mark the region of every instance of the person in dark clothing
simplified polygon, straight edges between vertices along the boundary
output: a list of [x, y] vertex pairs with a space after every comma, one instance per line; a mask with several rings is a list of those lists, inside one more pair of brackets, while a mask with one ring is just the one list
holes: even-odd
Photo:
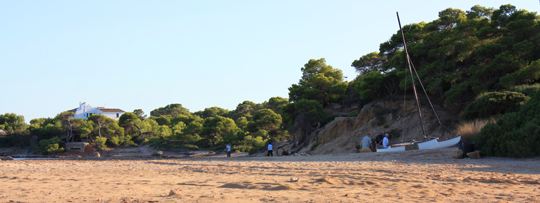
[[375, 141], [376, 145], [382, 145], [383, 137], [384, 139], [384, 134], [379, 134], [375, 137]]
[[232, 149], [231, 144], [227, 144], [226, 147], [227, 158], [230, 158], [231, 157], [231, 153]]

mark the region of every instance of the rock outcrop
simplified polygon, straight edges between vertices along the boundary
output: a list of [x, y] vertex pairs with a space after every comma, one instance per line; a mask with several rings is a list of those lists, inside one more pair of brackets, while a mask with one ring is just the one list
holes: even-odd
[[[406, 102], [385, 100], [370, 103], [364, 106], [360, 111], [356, 117], [336, 117], [334, 120], [312, 132], [302, 146], [298, 146], [297, 150], [290, 150], [294, 152], [317, 154], [340, 153], [354, 152], [355, 148], [362, 136], [369, 134], [373, 137], [384, 132], [388, 132], [392, 135], [391, 144], [413, 141], [413, 140], [420, 141], [424, 139], [414, 99]], [[435, 116], [429, 106], [423, 106], [422, 112], [426, 133], [428, 137], [437, 137], [444, 139], [452, 136], [450, 130], [457, 120], [457, 116], [451, 115], [440, 108], [436, 106], [435, 108], [441, 119], [443, 126], [440, 126]]]

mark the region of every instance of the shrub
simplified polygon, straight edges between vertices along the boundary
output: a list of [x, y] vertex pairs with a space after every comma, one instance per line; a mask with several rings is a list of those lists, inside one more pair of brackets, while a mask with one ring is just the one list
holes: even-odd
[[520, 108], [519, 112], [508, 113], [504, 115], [494, 124], [488, 124], [482, 129], [480, 135], [477, 140], [477, 143], [483, 153], [487, 155], [498, 156], [525, 157], [540, 156], [540, 127], [540, 94], [536, 94], [529, 102]]
[[106, 144], [107, 140], [107, 138], [105, 137], [96, 137], [95, 142], [96, 148], [99, 150], [106, 150], [107, 148]]
[[108, 144], [113, 147], [116, 147], [121, 145], [123, 141], [121, 137], [118, 136], [114, 136], [109, 139], [107, 141]]
[[133, 141], [132, 136], [126, 135], [124, 137], [123, 135], [123, 139], [122, 142], [123, 146], [137, 146], [137, 144]]
[[538, 82], [540, 79], [540, 59], [535, 61], [534, 61], [530, 64], [519, 70], [514, 72], [515, 73], [508, 74], [500, 78], [500, 82], [503, 86], [508, 87], [515, 86], [513, 85], [528, 84]]
[[248, 135], [244, 137], [244, 138], [240, 143], [239, 145], [234, 146], [235, 149], [239, 151], [252, 153], [256, 153], [256, 152], [264, 147], [267, 141], [260, 136], [252, 137], [254, 136]]
[[10, 135], [6, 136], [0, 136], [0, 147], [26, 147], [30, 145], [30, 140], [31, 136], [29, 135]]
[[59, 137], [52, 137], [54, 138], [46, 139], [39, 141], [39, 149], [41, 153], [46, 154], [51, 154], [63, 152], [64, 150], [60, 145], [61, 140], [60, 139]]
[[502, 92], [489, 92], [482, 94], [476, 98], [473, 102], [466, 107], [464, 111], [464, 116], [466, 119], [487, 118], [498, 115], [518, 110], [520, 106], [526, 103], [529, 99], [529, 97], [519, 92], [504, 91]]

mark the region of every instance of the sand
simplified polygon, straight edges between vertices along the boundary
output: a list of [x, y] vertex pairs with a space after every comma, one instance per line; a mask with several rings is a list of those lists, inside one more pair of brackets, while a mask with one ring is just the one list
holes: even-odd
[[0, 161], [0, 202], [257, 202], [512, 202], [540, 202], [540, 159], [511, 159], [491, 158], [476, 160], [469, 159], [459, 160], [450, 158], [449, 151], [426, 152], [410, 152], [399, 154], [347, 154], [324, 156], [253, 157], [228, 159], [220, 157], [180, 159], [130, 160], [46, 160]]

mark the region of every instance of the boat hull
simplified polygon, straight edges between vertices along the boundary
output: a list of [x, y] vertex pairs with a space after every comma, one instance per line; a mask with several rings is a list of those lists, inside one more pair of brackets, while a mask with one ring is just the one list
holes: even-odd
[[384, 149], [377, 149], [377, 152], [387, 153], [390, 152], [402, 152], [406, 151], [405, 146], [402, 146], [398, 147], [391, 147]]
[[[416, 144], [418, 147], [417, 149], [420, 150], [439, 149], [451, 147], [457, 145], [461, 140], [461, 136], [460, 136], [444, 141], [438, 141], [438, 139], [434, 139], [424, 142]], [[397, 147], [392, 147], [384, 149], [377, 149], [376, 153], [377, 152], [385, 153], [388, 152], [402, 152], [407, 151], [407, 150], [405, 146], [401, 146]]]
[[418, 148], [419, 150], [434, 149], [439, 149], [451, 147], [457, 145], [461, 140], [461, 136], [460, 136], [447, 140], [443, 141], [439, 141], [436, 139], [424, 142], [418, 144]]

